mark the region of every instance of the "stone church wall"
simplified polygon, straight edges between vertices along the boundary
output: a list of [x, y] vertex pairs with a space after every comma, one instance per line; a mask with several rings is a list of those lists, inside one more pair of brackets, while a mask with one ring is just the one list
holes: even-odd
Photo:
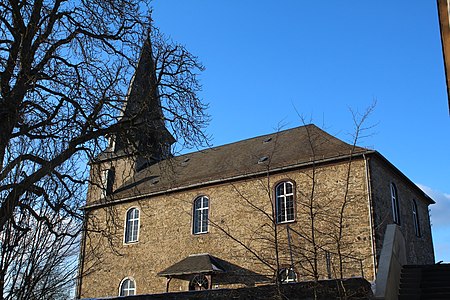
[[[291, 265], [291, 252], [299, 280], [310, 280], [312, 275], [313, 249], [311, 224], [314, 223], [318, 265], [319, 279], [327, 278], [329, 270], [334, 278], [339, 277], [339, 261], [343, 262], [343, 277], [361, 276], [361, 267], [366, 279], [374, 280], [367, 185], [364, 161], [360, 159], [352, 161], [350, 173], [348, 177], [348, 162], [341, 162], [254, 178], [196, 188], [90, 210], [88, 214], [88, 231], [86, 238], [84, 273], [81, 289], [81, 297], [118, 296], [120, 282], [127, 277], [135, 279], [137, 293], [165, 293], [166, 280], [156, 274], [191, 254], [208, 253], [224, 261], [228, 272], [222, 276], [212, 276], [213, 287], [235, 287], [259, 285], [273, 280], [275, 267], [274, 232], [271, 219], [274, 186], [277, 182], [288, 180], [295, 183], [296, 207], [296, 221], [288, 224], [291, 229], [291, 238], [288, 244], [286, 224], [276, 226], [280, 267]], [[194, 199], [202, 194], [209, 198], [209, 233], [192, 235], [192, 207]], [[140, 211], [139, 242], [124, 245], [123, 236], [126, 210], [136, 206]], [[189, 281], [173, 279], [170, 283], [170, 291], [187, 291]], [[332, 252], [330, 270], [326, 269], [325, 250]], [[340, 223], [341, 210], [344, 215]], [[311, 219], [312, 213], [315, 218], [313, 223]], [[90, 192], [89, 197], [97, 196]]]
[[[374, 223], [376, 230], [376, 238], [377, 260], [380, 255], [386, 227], [386, 225], [394, 223], [393, 217], [390, 184], [394, 183], [398, 192], [400, 219], [399, 227], [406, 240], [407, 256], [407, 264], [434, 264], [434, 252], [432, 242], [432, 237], [428, 206], [428, 202], [423, 193], [411, 184], [399, 171], [387, 166], [380, 158], [375, 157], [371, 157], [370, 162], [370, 171], [372, 191], [372, 198], [374, 209]], [[421, 234], [420, 236], [416, 236], [414, 227], [413, 214], [413, 200], [416, 200]]]

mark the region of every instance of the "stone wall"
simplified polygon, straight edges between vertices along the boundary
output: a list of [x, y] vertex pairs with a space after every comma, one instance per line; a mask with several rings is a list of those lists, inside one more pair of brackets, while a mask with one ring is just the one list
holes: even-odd
[[225, 300], [232, 299], [257, 299], [262, 300], [279, 299], [300, 300], [321, 299], [325, 300], [336, 299], [362, 299], [366, 300], [370, 299], [374, 299], [370, 283], [363, 279], [359, 278], [353, 278], [341, 281], [335, 280], [320, 281], [316, 284], [312, 282], [307, 282], [284, 284], [280, 286], [280, 292], [279, 294], [275, 285], [269, 285], [249, 288], [229, 289], [215, 289], [204, 291], [197, 291], [144, 295], [127, 297], [107, 298], [111, 300], [115, 299], [146, 300], [182, 300], [205, 299]]
[[91, 183], [88, 188], [87, 199], [87, 203], [88, 205], [94, 202], [99, 202], [104, 196], [103, 192], [106, 188], [105, 178], [102, 177], [102, 172], [109, 169], [114, 169], [115, 176], [113, 187], [112, 189], [114, 190], [121, 186], [124, 183], [132, 179], [135, 173], [135, 166], [136, 158], [130, 155], [97, 162], [91, 164], [90, 175]]
[[[366, 279], [374, 279], [368, 200], [364, 160], [352, 161], [351, 171], [348, 177], [348, 161], [275, 174], [268, 176], [197, 188], [91, 210], [88, 215], [88, 233], [86, 237], [84, 276], [82, 280], [81, 297], [97, 297], [114, 296], [118, 294], [120, 282], [128, 276], [136, 281], [137, 294], [165, 292], [166, 279], [156, 276], [159, 272], [191, 254], [208, 253], [224, 261], [228, 271], [226, 276], [214, 276], [211, 282], [215, 288], [253, 286], [273, 280], [276, 265], [273, 223], [271, 221], [274, 184], [283, 180], [289, 180], [295, 183], [296, 205], [296, 221], [288, 224], [292, 230], [290, 243], [288, 243], [286, 225], [277, 226], [279, 260], [281, 267], [291, 265], [290, 253], [300, 280], [311, 280], [313, 260], [312, 225], [314, 222], [319, 278], [328, 278], [324, 250], [331, 251], [331, 267], [332, 277], [339, 277], [340, 262], [343, 262], [343, 277], [361, 276], [360, 262]], [[205, 194], [210, 200], [210, 221], [208, 234], [192, 235], [192, 206], [194, 199]], [[139, 241], [131, 244], [123, 244], [124, 222], [126, 211], [135, 206], [140, 209], [140, 222]], [[170, 284], [170, 291], [187, 291], [189, 281], [173, 279]], [[311, 214], [315, 216], [312, 223]]]
[[[397, 188], [399, 201], [400, 221], [399, 227], [406, 241], [407, 257], [407, 264], [434, 264], [434, 252], [432, 242], [432, 237], [428, 206], [429, 200], [425, 198], [423, 193], [402, 174], [397, 170], [387, 164], [380, 158], [372, 156], [370, 160], [370, 174], [371, 180], [374, 223], [376, 230], [376, 239], [377, 259], [380, 254], [387, 224], [394, 223], [393, 217], [390, 184], [394, 183]], [[412, 211], [413, 207], [413, 200], [416, 200], [418, 208], [421, 236], [416, 236], [415, 231]]]

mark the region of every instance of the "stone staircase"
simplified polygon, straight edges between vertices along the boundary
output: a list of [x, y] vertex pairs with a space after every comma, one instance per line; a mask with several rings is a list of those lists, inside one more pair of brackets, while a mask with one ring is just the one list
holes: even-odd
[[434, 265], [407, 265], [403, 266], [401, 273], [398, 299], [401, 300], [430, 299], [450, 299], [450, 264], [436, 264]]

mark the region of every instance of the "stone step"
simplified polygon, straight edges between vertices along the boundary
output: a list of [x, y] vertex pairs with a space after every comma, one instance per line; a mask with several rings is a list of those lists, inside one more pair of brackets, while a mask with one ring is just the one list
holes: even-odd
[[421, 289], [422, 293], [430, 294], [433, 293], [450, 293], [450, 287], [448, 286], [446, 287], [422, 287]]
[[450, 280], [449, 280], [438, 278], [431, 280], [422, 280], [420, 284], [421, 287], [450, 287]]
[[444, 293], [440, 294], [429, 294], [431, 295], [423, 294], [421, 295], [420, 299], [428, 300], [437, 299], [450, 299], [450, 293]]
[[438, 265], [428, 265], [424, 266], [418, 265], [408, 265], [403, 267], [401, 272], [398, 299], [402, 300], [405, 299], [450, 299], [450, 264], [442, 264]]
[[421, 299], [421, 295], [419, 294], [402, 294], [398, 296], [398, 300], [419, 300]]

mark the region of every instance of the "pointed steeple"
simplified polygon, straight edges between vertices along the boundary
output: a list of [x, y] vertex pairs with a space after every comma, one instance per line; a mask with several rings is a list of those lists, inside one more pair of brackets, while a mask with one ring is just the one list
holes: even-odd
[[153, 59], [152, 46], [149, 32], [143, 45], [138, 63], [128, 91], [128, 95], [123, 112], [123, 120], [131, 120], [131, 126], [121, 135], [117, 137], [115, 148], [115, 152], [122, 150], [134, 153], [138, 155], [137, 169], [143, 168], [142, 165], [161, 160], [170, 155], [170, 146], [176, 141], [165, 126], [161, 102], [158, 91], [155, 64]]

